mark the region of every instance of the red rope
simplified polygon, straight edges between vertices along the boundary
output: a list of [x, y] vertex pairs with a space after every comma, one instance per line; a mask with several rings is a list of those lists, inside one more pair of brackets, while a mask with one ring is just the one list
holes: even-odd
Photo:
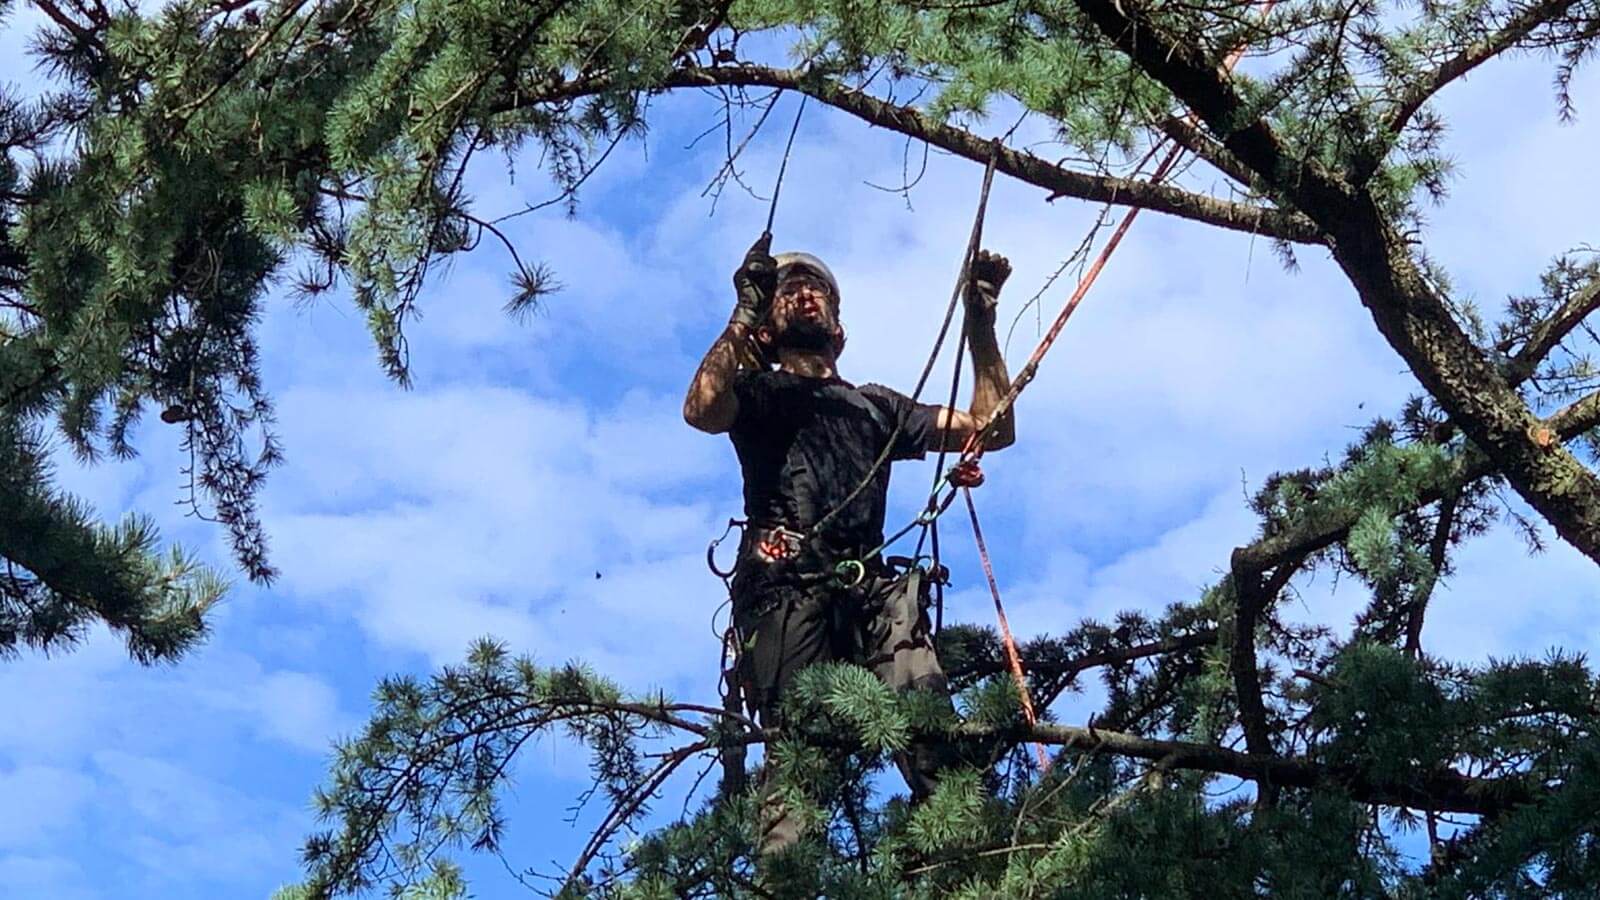
[[[1000, 627], [1008, 664], [1017, 687], [1024, 717], [1030, 729], [1037, 724], [1037, 716], [1022, 668], [1019, 654], [1010, 630], [991, 561], [969, 488], [962, 488], [969, 514], [982, 566], [993, 598]], [[1049, 769], [1049, 760], [1042, 744], [1035, 742], [1034, 746], [1042, 772]]]
[[[1011, 408], [1022, 391], [1034, 378], [1044, 357], [1058, 337], [1070, 317], [1092, 286], [1142, 210], [1135, 206], [1123, 217], [1107, 242], [1019, 373], [983, 428], [969, 437], [949, 478], [950, 484], [962, 490], [968, 508], [980, 559], [994, 602], [1008, 664], [1017, 687], [1025, 719], [1030, 728], [1037, 724], [1037, 718], [1016, 645], [1011, 633], [992, 565], [971, 494], [971, 488], [982, 484], [983, 476], [977, 464], [985, 451], [986, 438], [996, 423]], [[1158, 184], [1168, 176], [1184, 153], [1182, 144], [1174, 144], [1150, 176], [1149, 183]], [[1240, 44], [1225, 60], [1223, 70], [1230, 73], [1245, 53], [1246, 45]], [[1164, 140], [1153, 146], [1134, 169], [1139, 172], [1164, 147]], [[1042, 744], [1034, 743], [1041, 771], [1049, 770], [1049, 761]], [[1265, 19], [1278, 0], [1262, 0], [1261, 15]], [[1185, 117], [1192, 125], [1199, 120], [1191, 113]]]
[[[997, 421], [1011, 408], [1022, 391], [1034, 378], [1044, 357], [1058, 337], [1070, 317], [1088, 292], [1142, 210], [1134, 206], [1122, 219], [1091, 267], [1080, 281], [1072, 294], [996, 408], [986, 426], [969, 440], [961, 455], [960, 462], [979, 459], [983, 454], [985, 440]], [[1150, 184], [1158, 184], [1168, 176], [1184, 153], [1183, 145], [1174, 144], [1148, 179]], [[1231, 72], [1245, 53], [1246, 45], [1240, 44], [1224, 61], [1223, 72]], [[1164, 139], [1150, 149], [1135, 168], [1135, 172], [1141, 170], [1166, 145]], [[1265, 19], [1278, 0], [1262, 0], [1261, 15]], [[1199, 122], [1193, 112], [1184, 117], [1192, 124]]]

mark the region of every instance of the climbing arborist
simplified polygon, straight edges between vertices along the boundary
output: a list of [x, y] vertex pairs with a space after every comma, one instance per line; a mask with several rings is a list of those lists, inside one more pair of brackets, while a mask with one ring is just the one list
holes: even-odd
[[[922, 458], [928, 450], [959, 450], [986, 426], [1010, 384], [994, 331], [997, 294], [1011, 270], [1004, 256], [978, 252], [965, 279], [965, 325], [974, 376], [970, 410], [923, 404], [879, 384], [856, 386], [840, 377], [835, 364], [845, 344], [838, 280], [822, 261], [807, 253], [770, 254], [771, 233], [762, 233], [733, 277], [737, 301], [730, 321], [694, 374], [684, 405], [684, 420], [702, 432], [730, 435], [743, 472], [746, 525], [732, 579], [733, 622], [740, 645], [738, 673], [747, 701], [764, 727], [781, 725], [781, 700], [795, 673], [814, 662], [846, 661], [864, 665], [893, 688], [949, 691], [933, 645], [927, 606], [929, 573], [913, 563], [893, 565], [881, 556], [890, 461]], [[931, 793], [945, 750], [923, 745], [897, 761], [915, 800]], [[764, 802], [762, 854], [793, 844], [798, 835], [790, 816]], [[986, 450], [1011, 445], [1015, 428], [1009, 411], [987, 431]]]

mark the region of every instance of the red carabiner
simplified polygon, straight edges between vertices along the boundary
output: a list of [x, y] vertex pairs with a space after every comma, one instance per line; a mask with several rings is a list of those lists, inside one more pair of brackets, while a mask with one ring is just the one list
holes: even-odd
[[975, 488], [981, 486], [984, 482], [985, 477], [976, 459], [969, 459], [958, 463], [951, 469], [948, 478], [951, 485], [962, 488]]

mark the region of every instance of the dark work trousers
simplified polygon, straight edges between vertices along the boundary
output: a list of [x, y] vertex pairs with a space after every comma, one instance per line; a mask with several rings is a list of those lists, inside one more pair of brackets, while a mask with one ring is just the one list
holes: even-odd
[[[740, 641], [739, 672], [746, 699], [763, 727], [781, 726], [781, 701], [795, 674], [811, 664], [834, 661], [854, 663], [868, 668], [881, 680], [896, 690], [930, 689], [948, 697], [947, 682], [936, 654], [929, 617], [927, 573], [917, 567], [898, 574], [885, 570], [871, 572], [858, 586], [844, 587], [829, 579], [798, 584], [766, 571], [758, 555], [734, 579], [733, 619]], [[950, 747], [919, 742], [895, 758], [915, 801], [925, 798], [935, 787], [938, 769], [950, 761]], [[760, 850], [762, 856], [782, 849], [799, 839], [798, 829], [775, 800], [763, 799]]]

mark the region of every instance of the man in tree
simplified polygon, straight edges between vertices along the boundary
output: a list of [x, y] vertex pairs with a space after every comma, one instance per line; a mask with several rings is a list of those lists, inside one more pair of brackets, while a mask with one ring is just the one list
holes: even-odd
[[[1010, 384], [994, 331], [996, 297], [1011, 268], [1005, 258], [984, 251], [974, 260], [965, 291], [966, 327], [975, 378], [970, 411], [926, 405], [878, 384], [857, 387], [841, 378], [835, 366], [845, 343], [838, 282], [822, 260], [804, 252], [771, 256], [769, 232], [755, 242], [734, 277], [737, 302], [732, 318], [697, 370], [684, 403], [685, 421], [702, 432], [730, 435], [743, 470], [746, 527], [733, 579], [733, 617], [741, 643], [740, 676], [748, 701], [765, 727], [780, 725], [782, 700], [796, 672], [814, 663], [845, 660], [866, 666], [893, 688], [948, 691], [936, 653], [927, 612], [926, 573], [916, 566], [894, 566], [880, 556], [891, 461], [922, 458], [929, 449], [959, 450], [989, 425]], [[915, 800], [929, 795], [946, 748], [919, 745], [897, 761]], [[799, 835], [791, 819], [769, 805], [763, 822], [762, 855], [791, 845]], [[987, 449], [1005, 447], [1014, 441], [1013, 415], [1008, 409], [984, 435]]]

